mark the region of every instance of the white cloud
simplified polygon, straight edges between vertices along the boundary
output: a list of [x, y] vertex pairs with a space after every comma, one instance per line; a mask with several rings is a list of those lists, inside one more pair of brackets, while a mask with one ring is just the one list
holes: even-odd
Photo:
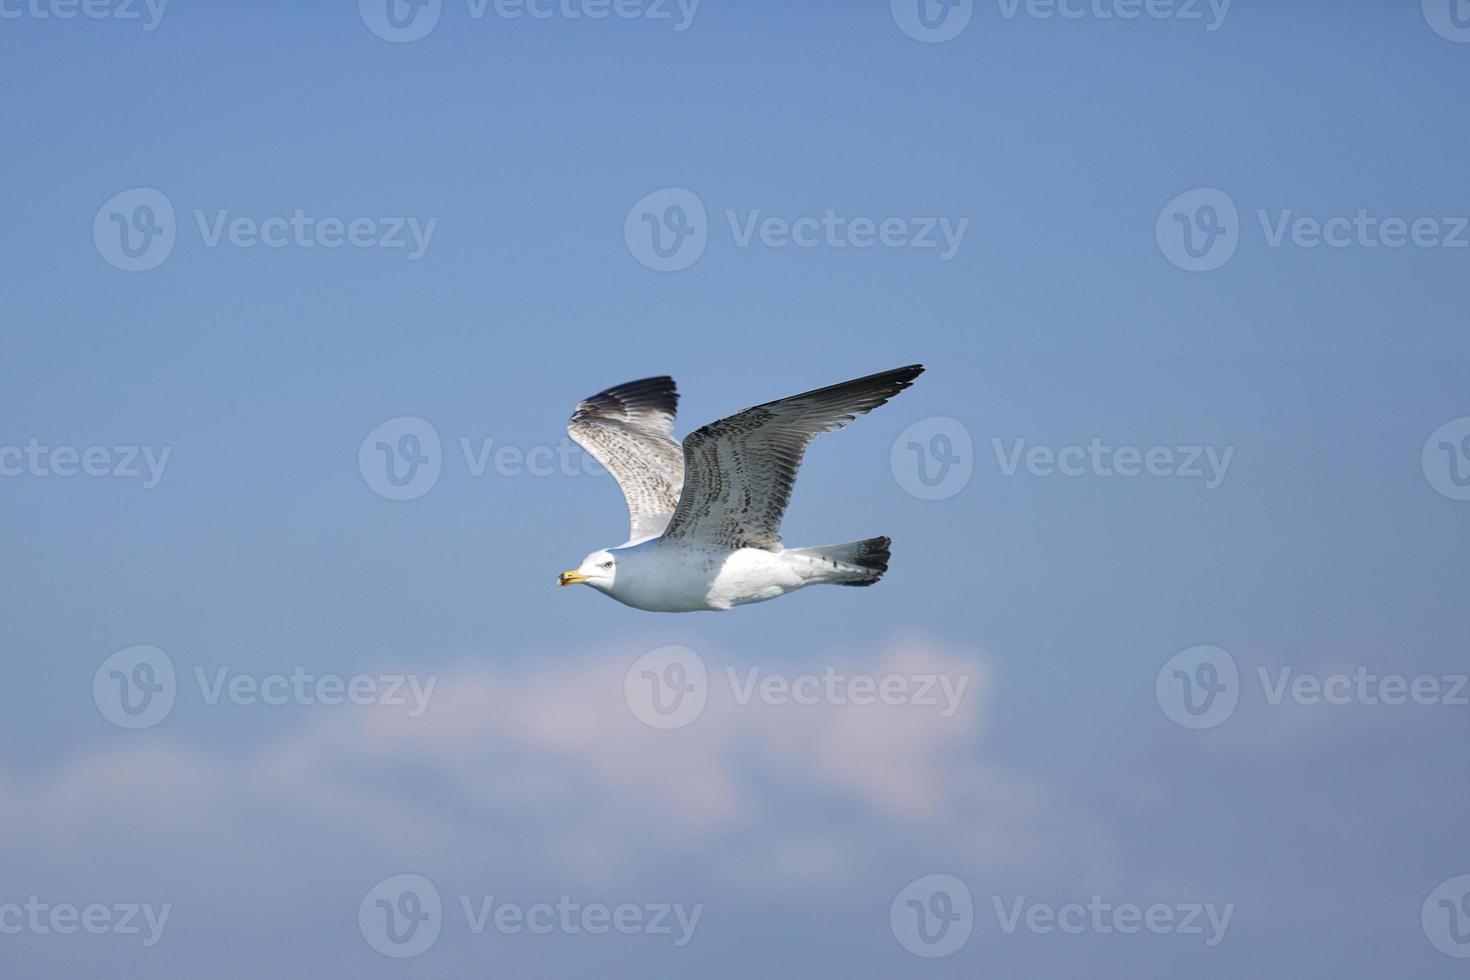
[[[727, 661], [706, 650], [712, 688], [705, 712], [686, 728], [659, 732], [638, 721], [623, 700], [623, 674], [638, 653], [539, 658], [510, 665], [465, 662], [443, 670], [429, 710], [412, 719], [403, 708], [311, 707], [309, 719], [260, 744], [234, 751], [196, 749], [174, 719], [152, 732], [122, 732], [46, 775], [0, 782], [0, 817], [21, 870], [70, 864], [84, 881], [155, 862], [145, 877], [160, 887], [218, 896], [217, 882], [241, 897], [302, 869], [323, 890], [332, 879], [346, 889], [404, 869], [483, 877], [524, 887], [612, 889], [694, 881], [702, 888], [737, 892], [829, 888], [935, 869], [975, 875], [1089, 863], [1089, 832], [1069, 816], [1054, 790], [1004, 770], [981, 747], [983, 708], [992, 684], [977, 653], [908, 640], [878, 654], [831, 650], [798, 663], [759, 664], [788, 676], [833, 665], [847, 673], [943, 674], [970, 678], [957, 712], [944, 719], [933, 706], [737, 704], [724, 678]], [[116, 859], [118, 839], [138, 861]]]

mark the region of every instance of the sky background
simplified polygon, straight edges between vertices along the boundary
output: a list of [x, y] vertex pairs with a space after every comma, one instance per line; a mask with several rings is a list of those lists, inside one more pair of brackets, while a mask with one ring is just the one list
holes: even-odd
[[[1273, 246], [1259, 216], [1439, 218], [1446, 235], [1470, 210], [1469, 48], [1442, 3], [1235, 0], [1221, 21], [1167, 17], [1052, 17], [976, 0], [959, 35], [934, 44], [909, 36], [903, 2], [699, 3], [691, 20], [566, 17], [508, 19], [449, 0], [425, 37], [398, 44], [373, 33], [374, 4], [170, 3], [159, 21], [47, 17], [61, 0], [0, 0], [0, 122], [5, 221], [0, 221], [0, 465], [7, 447], [170, 447], [163, 477], [0, 475], [0, 588], [6, 679], [0, 690], [0, 928], [5, 903], [172, 905], [162, 937], [0, 933], [0, 972], [16, 977], [970, 976], [1453, 977], [1466, 968], [1432, 891], [1469, 870], [1465, 705], [1271, 704], [1256, 674], [1464, 674], [1470, 504], [1453, 490], [1470, 452], [1436, 448], [1470, 433], [1470, 247]], [[751, 404], [916, 361], [929, 370], [892, 403], [811, 447], [782, 530], [796, 547], [890, 534], [892, 569], [875, 589], [818, 589], [723, 614], [652, 615], [555, 582], [556, 573], [624, 538], [626, 514], [611, 478], [582, 472], [474, 474], [460, 444], [557, 449], [574, 403], [611, 383], [667, 372], [681, 387], [678, 435]], [[725, 669], [969, 677], [960, 707], [736, 704]], [[470, 933], [458, 903], [702, 903], [694, 936]], [[1222, 942], [1189, 935], [1004, 932], [993, 904], [1089, 902], [1235, 906]], [[316, 675], [410, 674], [437, 684], [421, 716], [390, 705], [207, 703], [194, 671], [260, 678], [297, 669]], [[958, 249], [741, 246], [727, 218], [823, 216], [969, 220]], [[426, 249], [210, 246], [195, 218], [291, 216], [437, 220]], [[1048, 475], [1003, 465], [1018, 440], [1055, 450], [1098, 440], [1112, 446], [1233, 449], [1218, 487], [1191, 476]], [[623, 679], [641, 655], [673, 643], [709, 666], [708, 707], [687, 727], [659, 732], [638, 720]], [[370, 889], [397, 874], [425, 875], [444, 899], [440, 938], [413, 959], [381, 955], [357, 915]], [[110, 723], [92, 687], [104, 659], [138, 643], [164, 650], [177, 672], [173, 711], [142, 731]], [[1154, 687], [1171, 656], [1208, 643], [1238, 665], [1235, 711], [1203, 731], [1176, 725]], [[953, 876], [974, 900], [970, 937], [948, 957], [916, 956], [889, 914], [904, 887], [931, 873]], [[441, 439], [439, 480], [413, 500], [386, 500], [358, 449], [382, 422], [424, 418]], [[684, 269], [655, 272], [624, 224], [642, 199], [665, 188], [688, 188], [706, 209], [703, 252]], [[155, 188], [175, 209], [173, 248], [149, 271], [120, 270], [105, 235], [115, 194]], [[1212, 272], [1182, 270], [1160, 211], [1196, 188], [1219, 188], [1237, 208]], [[941, 432], [970, 438], [944, 499], [922, 499], [904, 450]]]

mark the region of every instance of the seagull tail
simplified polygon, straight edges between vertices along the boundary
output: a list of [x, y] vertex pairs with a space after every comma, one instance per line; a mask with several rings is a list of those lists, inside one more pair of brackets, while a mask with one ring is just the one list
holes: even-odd
[[790, 553], [810, 560], [813, 583], [826, 583], [859, 587], [872, 585], [879, 581], [889, 567], [891, 538], [882, 536], [859, 541], [833, 545], [794, 549]]

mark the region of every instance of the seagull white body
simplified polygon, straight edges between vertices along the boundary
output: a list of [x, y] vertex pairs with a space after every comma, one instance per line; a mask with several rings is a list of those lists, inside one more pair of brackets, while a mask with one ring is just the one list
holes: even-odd
[[769, 600], [812, 584], [872, 585], [887, 571], [890, 540], [882, 537], [822, 547], [787, 549], [780, 545], [779, 527], [805, 447], [818, 434], [838, 428], [909, 386], [924, 368], [914, 365], [760, 405], [701, 428], [679, 445], [670, 436], [678, 396], [670, 377], [651, 378], [612, 388], [581, 402], [568, 427], [570, 435], [614, 474], [627, 500], [632, 534], [627, 544], [591, 553], [578, 568], [561, 574], [561, 585], [586, 584], [629, 606], [654, 612], [723, 611], [742, 604]]
[[736, 605], [773, 599], [809, 584], [840, 580], [845, 575], [799, 551], [743, 548], [723, 553], [710, 553], [655, 539], [609, 550], [617, 571], [613, 582], [605, 587], [597, 578], [587, 583], [629, 606], [655, 612], [676, 612], [729, 609]]

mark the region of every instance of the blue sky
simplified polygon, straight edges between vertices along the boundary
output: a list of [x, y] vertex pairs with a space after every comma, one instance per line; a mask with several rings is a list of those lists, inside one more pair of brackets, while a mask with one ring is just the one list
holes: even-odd
[[[0, 0], [5, 382], [0, 388], [0, 575], [8, 684], [0, 685], [0, 959], [14, 975], [152, 977], [574, 975], [1259, 976], [1458, 976], [1470, 854], [1464, 836], [1466, 712], [1450, 692], [1464, 672], [1470, 414], [1464, 109], [1470, 47], [1449, 3], [1165, 4], [1127, 20], [1128, 3], [958, 5], [952, 39], [920, 41], [903, 2], [665, 5], [592, 20], [585, 0], [514, 19], [453, 0], [419, 40], [383, 40], [373, 4], [168, 4], [158, 16], [57, 19], [63, 0]], [[892, 570], [875, 589], [817, 589], [721, 615], [655, 616], [555, 584], [556, 573], [624, 537], [625, 512], [611, 479], [557, 466], [546, 476], [470, 464], [485, 447], [559, 453], [574, 403], [608, 384], [667, 372], [681, 384], [678, 434], [754, 403], [915, 361], [929, 368], [910, 391], [811, 448], [782, 530], [794, 546], [891, 535]], [[577, 904], [702, 907], [691, 936], [473, 931], [460, 899], [528, 906], [564, 895]], [[727, 673], [968, 679], [951, 716], [919, 704], [741, 703]], [[1223, 936], [1006, 928], [1004, 910], [1089, 904], [1232, 908]], [[292, 676], [434, 679], [424, 710], [208, 694], [216, 679]], [[624, 675], [670, 644], [690, 649], [708, 670], [708, 706], [673, 731], [645, 725]], [[412, 500], [388, 500], [358, 454], [369, 432], [423, 418], [440, 440], [438, 481]], [[158, 648], [175, 670], [173, 709], [136, 731], [108, 720], [106, 659], [138, 644]], [[374, 933], [376, 887], [406, 873], [431, 881], [442, 901], [439, 938], [415, 957]], [[33, 895], [49, 906], [170, 906], [156, 944], [127, 933], [56, 935], [6, 913]], [[1169, 699], [1176, 653], [1217, 646], [1237, 669], [1227, 711], [1194, 715]], [[932, 912], [936, 873], [962, 885], [974, 908], [949, 955], [907, 931], [911, 895]], [[633, 230], [672, 218], [668, 188], [700, 207], [686, 267], [655, 272]], [[959, 477], [925, 500], [906, 443], [967, 436]], [[1434, 703], [1368, 703], [1381, 681], [1314, 704], [1310, 685], [1362, 674], [1435, 684]], [[161, 227], [174, 214], [153, 268], [128, 272], [116, 228]], [[854, 223], [888, 221], [901, 241], [963, 227], [953, 249], [853, 243]], [[832, 213], [846, 231], [808, 247], [778, 244], [781, 228]], [[1157, 455], [1159, 475], [1084, 456], [1093, 442]], [[140, 474], [58, 476], [97, 446], [96, 467]], [[1181, 227], [1217, 267], [1189, 272]], [[362, 247], [327, 241], [360, 218]], [[1311, 244], [1336, 219], [1342, 245]]]

